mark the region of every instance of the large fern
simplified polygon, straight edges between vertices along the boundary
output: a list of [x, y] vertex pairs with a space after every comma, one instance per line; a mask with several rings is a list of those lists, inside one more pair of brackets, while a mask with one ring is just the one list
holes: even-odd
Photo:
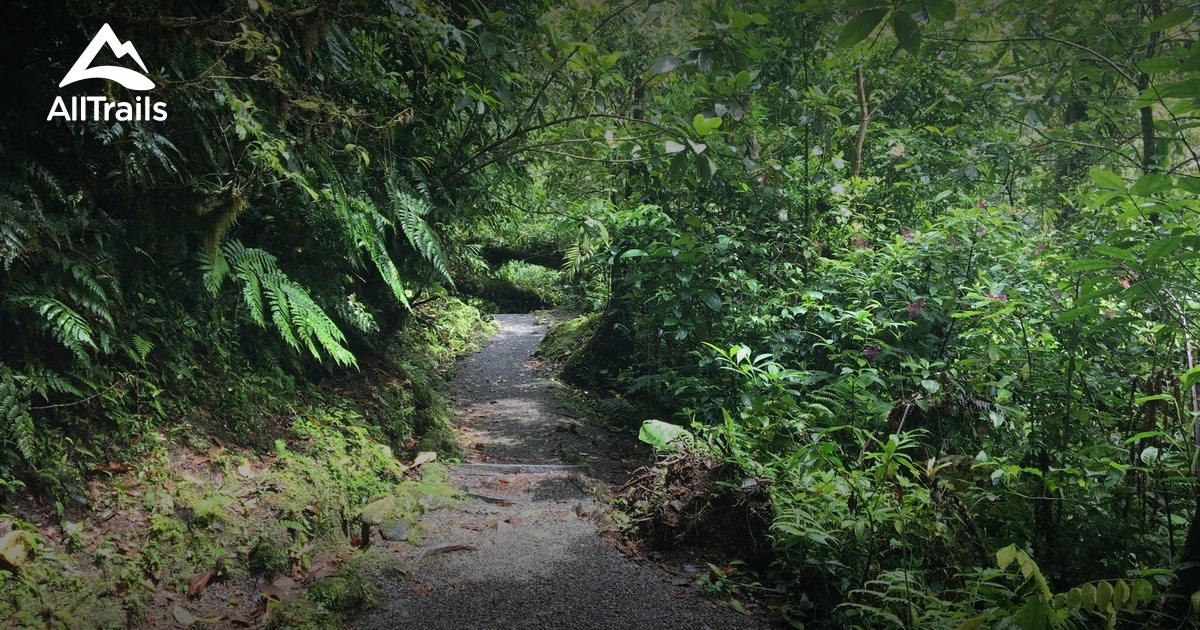
[[350, 250], [348, 254], [353, 264], [360, 268], [366, 266], [360, 253], [364, 251], [398, 302], [408, 308], [409, 304], [398, 270], [387, 249], [387, 231], [394, 226], [393, 221], [382, 215], [372, 201], [362, 196], [348, 196], [344, 191], [324, 189], [324, 196], [332, 203], [344, 234], [350, 242]]
[[[82, 360], [87, 360], [88, 351], [106, 349], [114, 323], [109, 292], [97, 278], [97, 271], [87, 264], [52, 251], [49, 256], [51, 264], [45, 265], [38, 277], [21, 277], [3, 294], [5, 309], [19, 311], [14, 314], [46, 333]], [[114, 283], [110, 276], [106, 282]], [[35, 317], [28, 317], [30, 311]]]
[[284, 341], [296, 351], [306, 349], [318, 360], [323, 359], [322, 350], [341, 365], [357, 365], [355, 357], [345, 346], [346, 340], [344, 334], [312, 298], [305, 288], [289, 279], [277, 266], [275, 257], [264, 250], [246, 247], [238, 241], [230, 241], [223, 245], [215, 258], [207, 263], [204, 280], [205, 286], [215, 297], [226, 279], [230, 275], [242, 283], [242, 297], [253, 322], [264, 328], [268, 327], [268, 318]]
[[[39, 437], [30, 400], [33, 396], [38, 396], [44, 400], [49, 400], [52, 393], [69, 394], [76, 397], [83, 396], [83, 392], [63, 376], [35, 364], [27, 366], [24, 372], [18, 372], [0, 363], [0, 457], [8, 450], [36, 469], [42, 464], [39, 454], [45, 448], [39, 448]], [[0, 489], [5, 486], [3, 476], [7, 473], [3, 457], [0, 458]], [[42, 441], [41, 447], [51, 446], [52, 450], [59, 445]]]
[[22, 389], [12, 371], [0, 365], [0, 443], [11, 443], [24, 458], [31, 459], [34, 454], [32, 446], [34, 438], [34, 429], [26, 394]]
[[405, 236], [413, 247], [444, 281], [453, 285], [447, 257], [436, 234], [424, 217], [433, 209], [427, 200], [405, 191], [394, 180], [389, 182], [388, 191], [391, 211], [398, 219]]
[[41, 165], [25, 156], [11, 151], [0, 143], [0, 263], [5, 270], [9, 269], [14, 261], [29, 251], [37, 249], [39, 234], [49, 230], [52, 238], [57, 238], [56, 229], [62, 227], [47, 220], [45, 203], [63, 200], [64, 196], [58, 179]]

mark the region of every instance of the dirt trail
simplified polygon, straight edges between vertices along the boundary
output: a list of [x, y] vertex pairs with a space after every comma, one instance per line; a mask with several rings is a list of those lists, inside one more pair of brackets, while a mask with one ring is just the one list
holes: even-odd
[[420, 546], [396, 555], [394, 566], [384, 567], [374, 578], [381, 587], [381, 607], [354, 624], [363, 629], [419, 628], [454, 629], [493, 628], [647, 629], [762, 628], [756, 621], [701, 599], [689, 576], [673, 576], [635, 564], [599, 537], [605, 507], [591, 498], [597, 482], [618, 483], [629, 467], [619, 458], [629, 439], [572, 419], [553, 396], [556, 386], [530, 359], [546, 328], [531, 315], [497, 315], [500, 330], [476, 355], [461, 362], [453, 390], [461, 423], [460, 439], [466, 462], [453, 468], [452, 479], [470, 499], [461, 504], [426, 514], [420, 526]]

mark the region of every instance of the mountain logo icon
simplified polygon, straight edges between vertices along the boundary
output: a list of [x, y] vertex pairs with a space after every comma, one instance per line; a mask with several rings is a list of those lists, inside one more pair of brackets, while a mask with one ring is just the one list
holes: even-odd
[[131, 41], [121, 42], [109, 25], [105, 23], [59, 84], [60, 88], [75, 82], [87, 79], [106, 79], [114, 81], [131, 90], [142, 91], [149, 90], [155, 87], [155, 83], [143, 74], [130, 69], [117, 66], [100, 66], [90, 67], [101, 48], [107, 45], [118, 59], [128, 54], [145, 73], [146, 67]]

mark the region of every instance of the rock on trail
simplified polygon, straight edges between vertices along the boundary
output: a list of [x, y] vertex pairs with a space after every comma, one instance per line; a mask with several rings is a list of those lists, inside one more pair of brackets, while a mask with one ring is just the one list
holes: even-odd
[[599, 537], [606, 508], [592, 497], [597, 482], [620, 483], [630, 467], [620, 456], [629, 449], [629, 438], [577, 421], [554, 398], [555, 385], [531, 358], [547, 327], [530, 315], [497, 315], [499, 331], [477, 354], [460, 362], [453, 389], [465, 462], [452, 468], [451, 478], [468, 500], [424, 515], [419, 526], [419, 544], [394, 555], [394, 564], [369, 577], [380, 586], [380, 607], [357, 619], [354, 627], [379, 630], [397, 628], [464, 629], [486, 628], [645, 629], [762, 628], [759, 622], [702, 599], [690, 579], [639, 566]]

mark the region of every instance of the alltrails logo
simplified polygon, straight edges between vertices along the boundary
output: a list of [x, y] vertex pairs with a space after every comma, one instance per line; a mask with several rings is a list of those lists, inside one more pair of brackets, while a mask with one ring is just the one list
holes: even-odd
[[[117, 59], [130, 56], [143, 71], [148, 71], [132, 42], [121, 42], [107, 22], [102, 27], [60, 83], [59, 88], [85, 79], [105, 79], [114, 81], [131, 90], [146, 91], [155, 87], [153, 81], [143, 74], [127, 68], [116, 66], [91, 66], [96, 56], [104, 46], [108, 46]], [[147, 120], [162, 121], [167, 119], [166, 103], [154, 102], [151, 96], [137, 96], [134, 103], [124, 102], [111, 102], [105, 96], [76, 96], [66, 100], [61, 96], [57, 96], [46, 121], [59, 117], [72, 122], [91, 120], [143, 121]]]

